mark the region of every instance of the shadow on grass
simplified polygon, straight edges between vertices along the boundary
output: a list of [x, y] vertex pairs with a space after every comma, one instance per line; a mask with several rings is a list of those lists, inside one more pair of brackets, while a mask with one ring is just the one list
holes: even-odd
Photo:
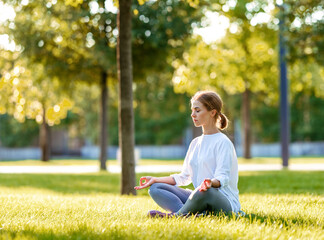
[[128, 239], [132, 238], [131, 233], [127, 233], [115, 230], [116, 229], [111, 229], [105, 232], [98, 232], [86, 226], [78, 226], [78, 230], [72, 231], [65, 233], [55, 233], [51, 231], [41, 232], [30, 230], [22, 230], [18, 232], [16, 231], [7, 231], [9, 230], [0, 231], [0, 238], [3, 237], [3, 239], [29, 239], [46, 240], [61, 239], [59, 240], [68, 239], [86, 240], [91, 239], [102, 239], [106, 240], [107, 239], [111, 240], [116, 239]]
[[[17, 190], [26, 188], [40, 190], [47, 190], [64, 194], [100, 194], [104, 193], [115, 194], [120, 194], [120, 175], [106, 172], [97, 172], [99, 173], [83, 174], [0, 174], [0, 188], [5, 187]], [[142, 196], [148, 195], [148, 191], [144, 189], [145, 190], [137, 191], [137, 195]], [[137, 183], [139, 180], [142, 175], [137, 175]]]
[[266, 194], [264, 193], [273, 194], [303, 194], [307, 193], [311, 194], [320, 195], [324, 194], [323, 182], [324, 182], [324, 171], [312, 171], [308, 172], [300, 171], [287, 171], [283, 170], [283, 171], [248, 172], [244, 172], [240, 173], [239, 182], [239, 187], [240, 193], [249, 193]]
[[104, 173], [100, 172], [101, 173], [87, 174], [0, 174], [0, 187], [8, 187], [14, 189], [25, 188], [25, 187], [38, 189], [40, 190], [44, 189], [65, 194], [72, 194], [76, 193], [81, 194], [106, 193], [119, 193], [119, 189], [120, 179], [119, 175], [115, 174]]
[[[120, 194], [120, 175], [103, 172], [90, 174], [0, 174], [0, 187], [6, 187], [16, 189], [27, 187], [41, 190], [44, 189], [65, 194], [88, 194], [101, 193]], [[316, 195], [320, 195], [324, 194], [323, 181], [324, 183], [324, 172], [307, 172], [285, 171], [270, 171], [268, 172], [246, 172], [240, 173], [239, 184], [240, 194], [248, 193], [267, 194], [303, 194], [307, 193]], [[141, 175], [165, 176], [169, 174], [151, 174], [137, 174], [137, 183]], [[148, 195], [147, 190], [137, 191], [138, 195]], [[188, 188], [193, 188], [191, 184]]]
[[[40, 233], [30, 230], [23, 230], [20, 232], [10, 231], [6, 231], [1, 234], [0, 230], [0, 237], [2, 236], [6, 239], [26, 239], [49, 240], [58, 239], [63, 240], [67, 239], [87, 240], [91, 239], [100, 240], [114, 240], [127, 239], [125, 240], [134, 239], [164, 239], [183, 240], [184, 236], [178, 233], [178, 230], [173, 228], [172, 227], [166, 230], [151, 231], [147, 232], [143, 231], [139, 233], [134, 233], [131, 231], [127, 231], [119, 229], [107, 227], [107, 229], [103, 232], [94, 230], [86, 226], [81, 226], [75, 231], [71, 231], [67, 233], [58, 233], [48, 232]], [[194, 232], [195, 236], [190, 239], [206, 239], [206, 237], [205, 235]], [[223, 233], [224, 239], [233, 239], [231, 233]], [[170, 232], [173, 232], [172, 237], [170, 237]], [[209, 236], [207, 239], [211, 239], [213, 238]], [[201, 238], [198, 236], [201, 235]]]

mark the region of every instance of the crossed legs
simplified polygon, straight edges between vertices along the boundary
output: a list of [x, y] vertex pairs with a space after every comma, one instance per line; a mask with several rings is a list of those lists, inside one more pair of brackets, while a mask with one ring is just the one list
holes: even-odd
[[197, 187], [191, 194], [186, 202], [183, 206], [176, 214], [177, 215], [195, 214], [200, 213], [216, 213], [221, 212], [228, 213], [232, 212], [232, 208], [230, 203], [228, 199], [216, 188], [211, 188], [206, 191], [202, 191], [201, 193]]
[[183, 207], [190, 195], [192, 191], [188, 189], [183, 189], [173, 185], [162, 183], [156, 183], [150, 186], [149, 193], [152, 198], [158, 205], [164, 209], [173, 213], [176, 212]]
[[198, 188], [193, 191], [185, 189], [180, 188], [176, 186], [163, 183], [154, 183], [150, 188], [149, 193], [152, 198], [159, 206], [168, 211], [170, 211], [176, 215], [181, 215], [211, 212], [215, 213], [218, 212], [230, 213], [232, 210], [230, 203], [226, 197], [216, 188], [211, 188], [204, 192], [200, 192]]

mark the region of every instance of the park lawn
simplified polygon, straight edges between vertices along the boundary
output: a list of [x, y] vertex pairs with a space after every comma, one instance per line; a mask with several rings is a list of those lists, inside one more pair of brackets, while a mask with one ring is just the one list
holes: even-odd
[[324, 239], [324, 172], [268, 171], [270, 172], [240, 172], [239, 188], [242, 209], [247, 213], [246, 217], [236, 218], [232, 216], [214, 216], [195, 218], [150, 219], [146, 217], [147, 210], [160, 209], [149, 197], [146, 190], [140, 190], [138, 196], [119, 196], [120, 175], [102, 172], [93, 174], [0, 174], [0, 239], [158, 239], [294, 239]]

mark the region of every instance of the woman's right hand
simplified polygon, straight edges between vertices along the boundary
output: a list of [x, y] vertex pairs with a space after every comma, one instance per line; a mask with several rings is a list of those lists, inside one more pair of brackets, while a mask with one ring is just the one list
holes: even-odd
[[204, 180], [200, 186], [199, 189], [200, 192], [205, 191], [206, 191], [212, 187], [212, 182], [210, 178], [208, 178], [204, 179]]
[[138, 190], [149, 187], [150, 186], [154, 183], [155, 183], [156, 179], [156, 178], [149, 176], [144, 176], [146, 177], [141, 177], [140, 180], [140, 186], [137, 186], [133, 187], [137, 190]]

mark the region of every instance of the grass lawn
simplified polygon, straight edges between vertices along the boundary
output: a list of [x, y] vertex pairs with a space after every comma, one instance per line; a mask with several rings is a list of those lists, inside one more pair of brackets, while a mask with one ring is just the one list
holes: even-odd
[[227, 216], [212, 216], [200, 218], [156, 219], [150, 219], [146, 217], [147, 210], [160, 209], [149, 197], [146, 190], [140, 190], [138, 196], [119, 196], [119, 189], [120, 178], [118, 174], [103, 173], [87, 174], [0, 174], [0, 239], [183, 239], [319, 239], [324, 239], [324, 172], [273, 171], [273, 172], [241, 172], [239, 185], [242, 208], [248, 215], [237, 219]]

